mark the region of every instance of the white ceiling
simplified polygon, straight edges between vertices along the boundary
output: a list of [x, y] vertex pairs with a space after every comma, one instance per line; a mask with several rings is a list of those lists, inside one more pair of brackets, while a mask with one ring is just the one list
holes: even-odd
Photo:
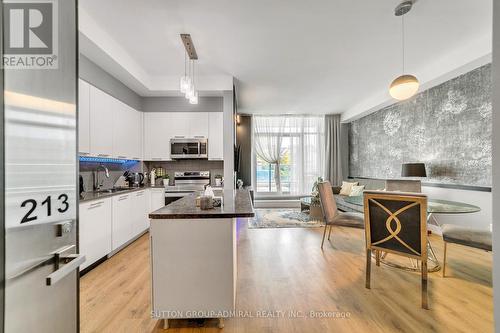
[[[176, 88], [178, 78], [183, 72], [184, 53], [179, 33], [190, 33], [199, 56], [198, 71], [207, 91], [213, 89], [207, 81], [218, 81], [221, 88], [231, 84], [227, 79], [233, 77], [238, 90], [239, 111], [253, 113], [358, 113], [389, 101], [387, 88], [393, 78], [401, 73], [401, 19], [394, 16], [393, 11], [399, 0], [317, 0], [313, 1], [295, 0], [142, 0], [80, 0], [80, 31], [85, 36], [81, 51], [142, 95], [171, 95]], [[425, 86], [465, 66], [487, 61], [491, 52], [491, 32], [492, 0], [418, 0], [410, 13], [406, 17], [406, 71], [416, 75]]]

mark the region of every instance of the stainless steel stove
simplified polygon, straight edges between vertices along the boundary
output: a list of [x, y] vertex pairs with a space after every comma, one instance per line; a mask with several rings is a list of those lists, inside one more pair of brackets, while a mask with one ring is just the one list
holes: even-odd
[[174, 172], [174, 186], [167, 186], [165, 189], [165, 203], [166, 205], [183, 197], [192, 193], [202, 191], [204, 190], [206, 186], [210, 184], [210, 171], [187, 171], [183, 172]]

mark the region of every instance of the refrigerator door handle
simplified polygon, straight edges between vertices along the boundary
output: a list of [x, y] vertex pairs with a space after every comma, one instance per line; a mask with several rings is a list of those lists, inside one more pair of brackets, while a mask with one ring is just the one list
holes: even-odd
[[50, 286], [56, 283], [72, 272], [85, 262], [85, 255], [81, 254], [72, 254], [65, 257], [65, 259], [69, 259], [69, 262], [46, 277], [46, 286]]

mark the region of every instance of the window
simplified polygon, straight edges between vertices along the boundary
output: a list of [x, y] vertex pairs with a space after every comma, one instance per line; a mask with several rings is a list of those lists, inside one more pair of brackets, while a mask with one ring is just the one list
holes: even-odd
[[[312, 186], [317, 177], [323, 176], [324, 152], [324, 117], [320, 116], [254, 116], [254, 136], [255, 167], [256, 193], [268, 194], [297, 195], [309, 194]], [[279, 177], [276, 175], [279, 164]]]

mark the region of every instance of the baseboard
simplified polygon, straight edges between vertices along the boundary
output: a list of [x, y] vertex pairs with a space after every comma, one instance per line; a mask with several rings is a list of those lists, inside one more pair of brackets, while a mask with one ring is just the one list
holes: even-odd
[[254, 205], [255, 208], [300, 208], [300, 201], [298, 200], [255, 200]]

